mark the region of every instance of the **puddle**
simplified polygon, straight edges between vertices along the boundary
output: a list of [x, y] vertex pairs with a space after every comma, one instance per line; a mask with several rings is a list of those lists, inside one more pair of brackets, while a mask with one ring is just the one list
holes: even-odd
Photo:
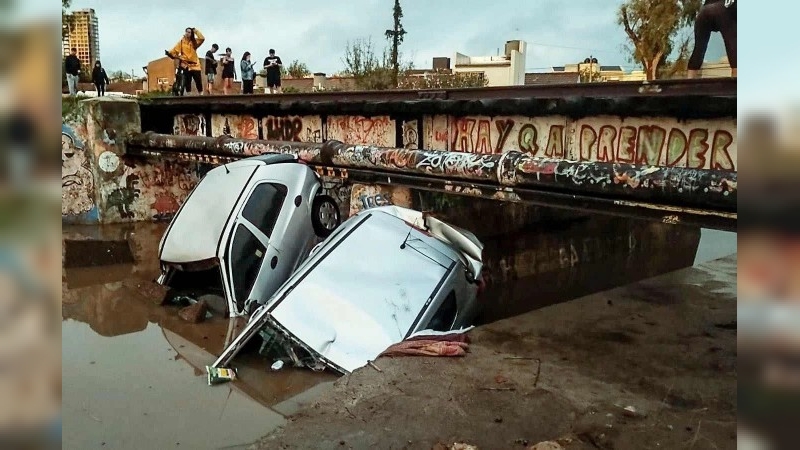
[[[177, 317], [178, 308], [159, 306], [153, 297], [152, 281], [158, 274], [157, 247], [166, 224], [139, 224], [115, 227], [63, 227], [63, 240], [71, 242], [64, 253], [70, 267], [65, 269], [62, 309], [63, 369], [63, 443], [69, 448], [236, 448], [245, 447], [284, 422], [286, 417], [312, 401], [336, 379], [335, 375], [299, 369], [269, 370], [270, 363], [253, 352], [237, 357], [238, 381], [211, 387], [207, 386], [204, 365], [211, 363], [245, 322], [216, 316], [200, 324], [188, 324]], [[490, 322], [701, 263], [736, 251], [736, 234], [615, 218], [574, 216], [542, 221], [523, 230], [477, 233], [485, 243], [486, 275], [491, 283], [481, 302], [486, 306], [480, 322]], [[122, 255], [124, 260], [69, 254], [79, 248], [102, 253], [102, 246], [75, 242], [83, 240], [102, 241], [113, 247], [111, 255]], [[128, 242], [133, 262], [128, 261], [120, 242]], [[98, 260], [111, 265], [95, 266]], [[469, 223], [454, 223], [469, 229]]]

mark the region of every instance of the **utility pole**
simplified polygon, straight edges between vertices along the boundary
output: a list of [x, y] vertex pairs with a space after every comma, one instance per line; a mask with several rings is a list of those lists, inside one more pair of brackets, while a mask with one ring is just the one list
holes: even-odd
[[386, 30], [385, 34], [386, 38], [392, 41], [391, 59], [392, 69], [392, 83], [394, 88], [398, 87], [399, 66], [399, 47], [406, 32], [403, 28], [401, 21], [403, 15], [399, 0], [395, 0], [393, 11], [394, 26], [392, 30]]

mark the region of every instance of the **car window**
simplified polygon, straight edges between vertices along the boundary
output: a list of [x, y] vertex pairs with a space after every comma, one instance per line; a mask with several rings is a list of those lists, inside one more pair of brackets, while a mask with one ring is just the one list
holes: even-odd
[[255, 281], [261, 266], [266, 250], [262, 242], [242, 224], [239, 224], [234, 235], [231, 247], [230, 256], [231, 273], [236, 303], [240, 311], [243, 307], [249, 293]]
[[426, 328], [436, 331], [450, 331], [451, 327], [455, 320], [457, 313], [457, 306], [455, 292], [451, 291], [447, 298], [442, 302]]
[[282, 206], [287, 195], [288, 189], [281, 184], [269, 183], [258, 184], [253, 191], [244, 208], [242, 214], [243, 217], [254, 225], [268, 237], [270, 237], [280, 213]]

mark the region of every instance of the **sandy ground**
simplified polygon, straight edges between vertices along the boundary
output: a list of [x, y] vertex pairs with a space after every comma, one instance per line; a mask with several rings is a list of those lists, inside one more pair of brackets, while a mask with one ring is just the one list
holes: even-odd
[[470, 351], [464, 358], [430, 358], [416, 357], [380, 358], [375, 363], [380, 371], [368, 366], [338, 380], [333, 388], [305, 409], [290, 417], [287, 425], [262, 438], [256, 448], [342, 448], [421, 449], [446, 448], [456, 442], [471, 444], [481, 449], [522, 449], [541, 441], [558, 440], [567, 449], [720, 449], [736, 447], [736, 258], [727, 258], [480, 327], [472, 331]]

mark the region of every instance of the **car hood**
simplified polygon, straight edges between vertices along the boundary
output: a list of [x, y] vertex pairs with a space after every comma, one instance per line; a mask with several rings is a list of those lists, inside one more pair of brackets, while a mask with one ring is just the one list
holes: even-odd
[[193, 190], [172, 221], [164, 237], [160, 254], [160, 260], [165, 262], [180, 263], [199, 261], [217, 257], [219, 242], [224, 229], [243, 191], [257, 166], [243, 166], [228, 168], [221, 166], [210, 171]]

